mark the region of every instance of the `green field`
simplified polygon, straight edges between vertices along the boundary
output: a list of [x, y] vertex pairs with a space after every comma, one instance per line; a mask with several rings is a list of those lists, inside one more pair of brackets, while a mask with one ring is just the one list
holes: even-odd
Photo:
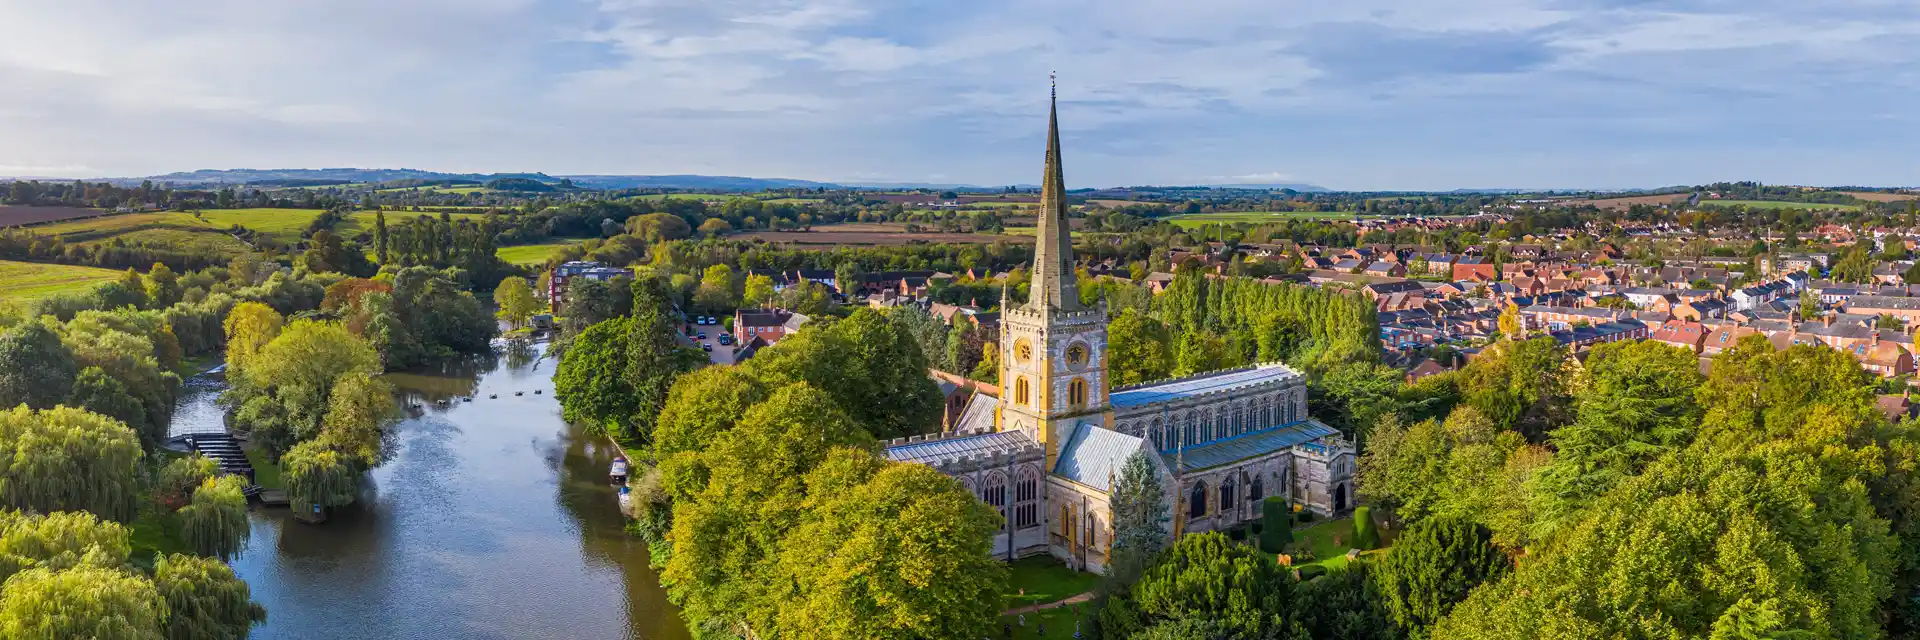
[[[356, 211], [349, 215], [344, 222], [337, 224], [334, 228], [335, 234], [348, 238], [352, 238], [363, 232], [371, 232], [374, 225], [375, 214], [370, 211]], [[385, 216], [390, 227], [403, 224], [415, 218], [424, 217], [438, 218], [439, 212], [423, 212], [395, 210], [385, 210]], [[477, 221], [483, 219], [486, 213], [450, 213], [450, 217], [455, 220], [470, 220]]]
[[1700, 201], [1700, 206], [1742, 206], [1758, 209], [1788, 209], [1811, 210], [1843, 210], [1850, 211], [1862, 209], [1859, 205], [1793, 202], [1771, 201], [1736, 200], [1712, 200], [1704, 199]]
[[1167, 219], [1175, 224], [1187, 228], [1211, 224], [1254, 224], [1294, 220], [1346, 220], [1358, 217], [1368, 217], [1363, 215], [1357, 216], [1351, 212], [1288, 212], [1263, 211], [1259, 212], [1225, 212], [1177, 215]]
[[[141, 234], [128, 240], [153, 240], [152, 232], [166, 230], [222, 236], [234, 225], [241, 225], [282, 242], [296, 242], [314, 218], [321, 214], [320, 210], [304, 209], [256, 208], [251, 209], [205, 210], [198, 216], [185, 212], [159, 212], [127, 214], [82, 220], [39, 227], [37, 231], [44, 234], [57, 235], [68, 242], [79, 243], [99, 242], [134, 233]], [[230, 245], [216, 242], [222, 249], [245, 250], [245, 244], [229, 237]]]
[[677, 199], [711, 201], [723, 201], [739, 199], [754, 199], [753, 195], [732, 193], [726, 194], [696, 193], [675, 193], [673, 194], [655, 194], [632, 196], [632, 199], [660, 201], [668, 199]]
[[120, 278], [121, 272], [91, 267], [5, 261], [0, 261], [0, 302], [28, 301], [62, 294], [87, 293], [100, 284]]
[[497, 250], [497, 254], [502, 260], [515, 265], [544, 265], [554, 249], [578, 243], [574, 241], [566, 242], [501, 247]]

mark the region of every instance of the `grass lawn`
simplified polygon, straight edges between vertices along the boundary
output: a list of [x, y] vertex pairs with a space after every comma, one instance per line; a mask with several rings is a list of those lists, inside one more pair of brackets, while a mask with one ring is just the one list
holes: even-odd
[[[1007, 616], [1000, 619], [1000, 624], [1011, 628], [1014, 640], [1070, 640], [1074, 637], [1075, 621], [1081, 622], [1082, 638], [1091, 637], [1092, 628], [1098, 616], [1092, 602], [1052, 609], [1026, 614], [1024, 627], [1020, 625], [1019, 616]], [[1003, 638], [1004, 627], [996, 627], [988, 637], [995, 639]], [[1043, 626], [1045, 633], [1041, 633]]]
[[4, 261], [0, 261], [0, 302], [13, 301], [29, 301], [68, 293], [83, 294], [89, 292], [98, 285], [119, 278], [122, 273], [113, 270], [81, 266]]
[[266, 452], [252, 446], [248, 446], [243, 449], [249, 461], [255, 472], [255, 484], [265, 489], [285, 490], [281, 467], [276, 463], [271, 462]]
[[1743, 206], [1759, 209], [1789, 209], [1812, 210], [1843, 210], [1852, 211], [1861, 209], [1860, 205], [1769, 201], [1735, 200], [1719, 200], [1701, 199], [1700, 206]]
[[[1297, 555], [1300, 549], [1310, 550], [1317, 560], [1311, 562], [1295, 562], [1295, 568], [1317, 564], [1331, 570], [1345, 567], [1350, 562], [1344, 555], [1352, 549], [1353, 529], [1353, 520], [1349, 517], [1336, 520], [1318, 522], [1303, 528], [1296, 528], [1293, 532], [1293, 542], [1287, 547]], [[1381, 548], [1362, 552], [1363, 556], [1381, 553], [1391, 545], [1391, 534], [1381, 528]]]
[[1009, 565], [1009, 580], [1003, 609], [1058, 601], [1092, 590], [1100, 581], [1099, 575], [1072, 570], [1051, 556], [1037, 556], [1018, 560]]
[[558, 248], [577, 244], [577, 240], [564, 242], [501, 247], [497, 249], [497, 255], [503, 260], [511, 264], [520, 265], [544, 265], [552, 252]]

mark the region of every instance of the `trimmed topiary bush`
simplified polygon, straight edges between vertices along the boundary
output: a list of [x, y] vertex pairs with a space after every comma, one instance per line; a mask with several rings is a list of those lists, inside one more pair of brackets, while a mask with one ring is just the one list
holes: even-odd
[[1262, 502], [1262, 526], [1259, 535], [1260, 548], [1269, 553], [1281, 553], [1292, 540], [1291, 533], [1291, 520], [1290, 505], [1284, 497], [1267, 497]]
[[1379, 546], [1379, 534], [1377, 526], [1370, 517], [1370, 506], [1359, 506], [1354, 508], [1353, 517], [1353, 548], [1364, 550], [1372, 550]]
[[1326, 567], [1322, 565], [1315, 564], [1299, 567], [1297, 571], [1300, 581], [1304, 582], [1328, 573]]

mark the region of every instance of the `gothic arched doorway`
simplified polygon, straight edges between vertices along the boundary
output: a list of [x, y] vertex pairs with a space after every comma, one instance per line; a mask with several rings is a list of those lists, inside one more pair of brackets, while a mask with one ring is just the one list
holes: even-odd
[[1345, 484], [1341, 484], [1336, 486], [1334, 497], [1333, 509], [1335, 513], [1345, 511], [1347, 507], [1347, 488]]

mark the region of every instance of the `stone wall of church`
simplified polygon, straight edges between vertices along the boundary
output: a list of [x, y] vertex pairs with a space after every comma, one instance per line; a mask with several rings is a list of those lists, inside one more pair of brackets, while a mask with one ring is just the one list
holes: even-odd
[[1355, 459], [1353, 448], [1336, 437], [1329, 439], [1325, 446], [1312, 448], [1304, 447], [1294, 449], [1291, 458], [1294, 479], [1292, 490], [1295, 499], [1319, 515], [1330, 516], [1346, 511], [1354, 506], [1353, 478]]
[[1193, 533], [1230, 529], [1238, 525], [1260, 519], [1262, 515], [1260, 502], [1267, 497], [1275, 496], [1290, 497], [1288, 492], [1293, 471], [1291, 451], [1280, 451], [1271, 455], [1183, 476], [1179, 490], [1175, 495], [1175, 513], [1184, 524], [1184, 532]]
[[1003, 517], [1003, 529], [993, 539], [992, 554], [1003, 559], [1012, 559], [1041, 553], [1045, 551], [1048, 484], [1042, 458], [1037, 449], [1025, 455], [966, 458], [934, 466], [937, 470], [956, 479], [970, 492], [983, 502], [999, 511]]

